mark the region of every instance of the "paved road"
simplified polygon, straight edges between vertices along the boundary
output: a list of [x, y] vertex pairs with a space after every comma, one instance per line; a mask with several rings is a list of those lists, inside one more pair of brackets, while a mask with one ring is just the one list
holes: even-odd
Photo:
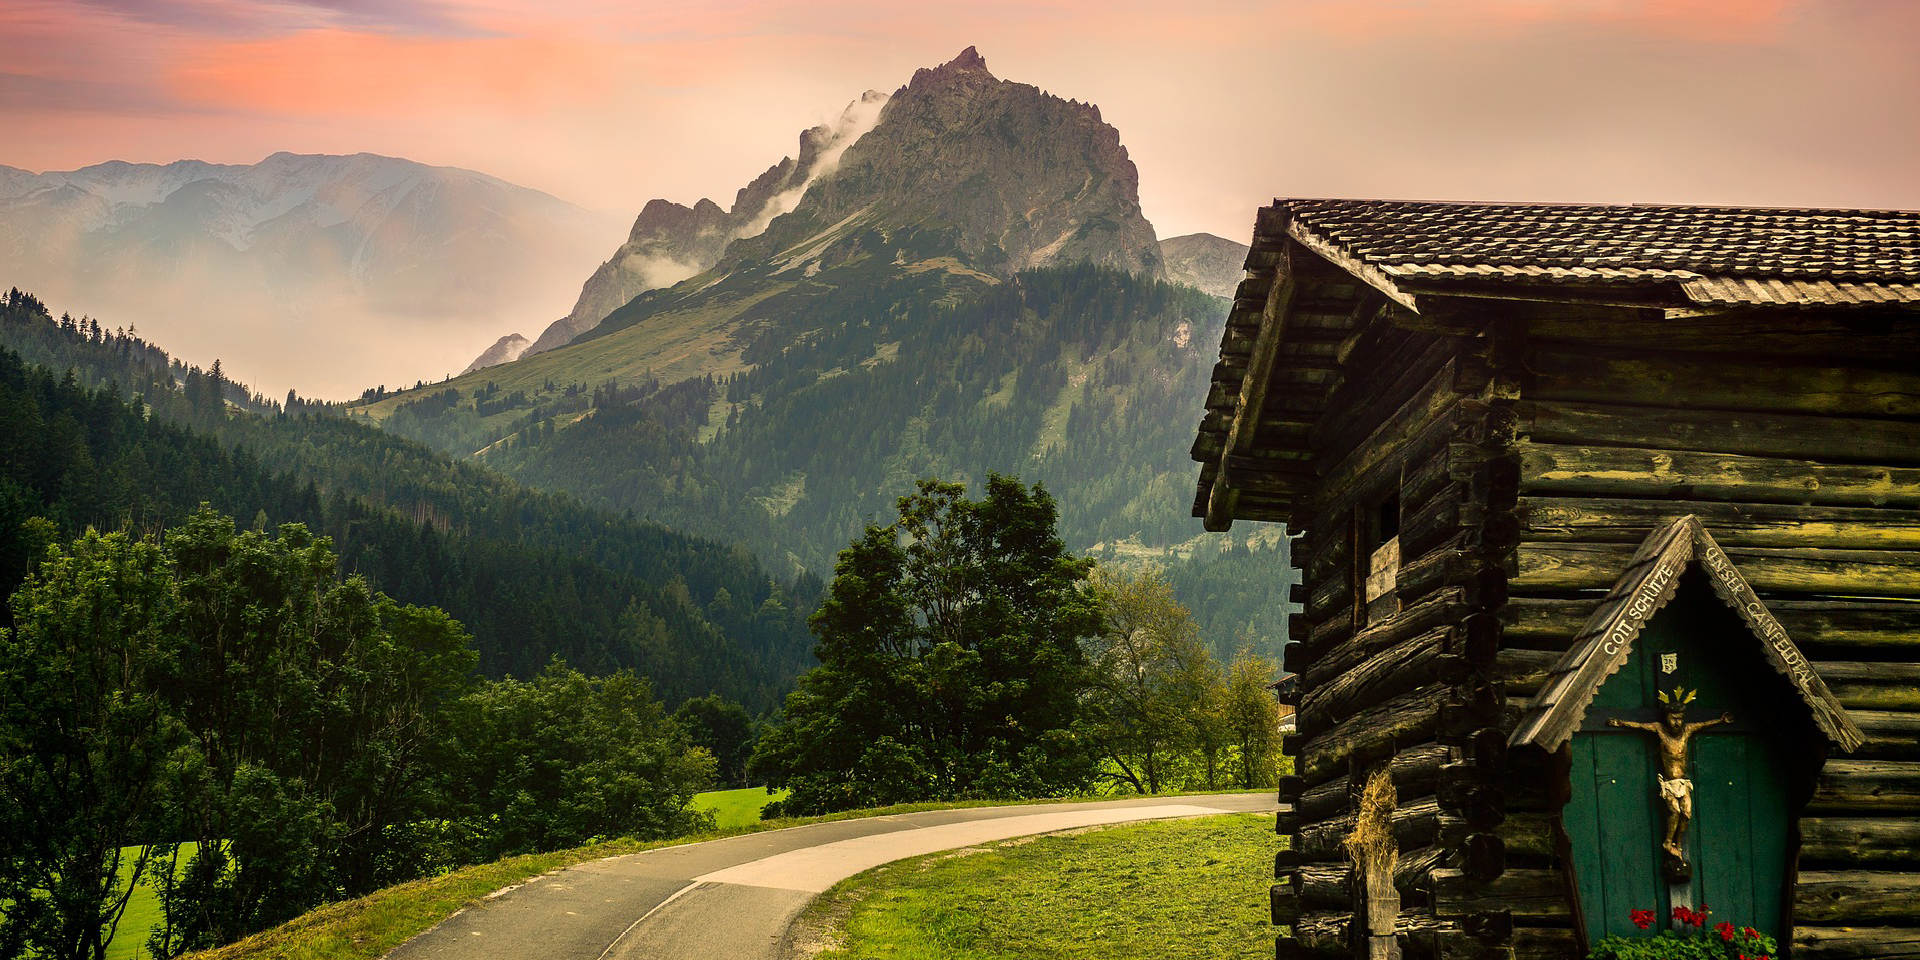
[[1098, 824], [1276, 809], [1272, 793], [1139, 799], [948, 810], [825, 823], [661, 849], [582, 864], [494, 894], [391, 952], [394, 960], [779, 960], [791, 924], [808, 902], [840, 880], [892, 860], [1002, 839]]

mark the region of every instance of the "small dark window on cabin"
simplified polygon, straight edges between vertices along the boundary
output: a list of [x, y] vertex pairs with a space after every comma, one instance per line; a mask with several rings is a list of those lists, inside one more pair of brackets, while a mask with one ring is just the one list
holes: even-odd
[[1400, 499], [1397, 492], [1388, 497], [1375, 508], [1373, 519], [1373, 535], [1370, 548], [1376, 550], [1399, 535], [1400, 527]]
[[1362, 573], [1361, 596], [1363, 606], [1361, 624], [1381, 621], [1397, 614], [1400, 608], [1397, 593], [1397, 579], [1401, 561], [1399, 536], [1401, 519], [1398, 491], [1381, 500], [1369, 513], [1365, 541], [1367, 561]]

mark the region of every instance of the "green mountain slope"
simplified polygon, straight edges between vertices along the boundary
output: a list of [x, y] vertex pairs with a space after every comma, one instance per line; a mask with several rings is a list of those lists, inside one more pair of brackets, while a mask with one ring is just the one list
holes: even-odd
[[[376, 390], [347, 412], [538, 486], [699, 534], [744, 544], [776, 569], [827, 571], [836, 552], [924, 475], [976, 482], [992, 470], [1044, 483], [1060, 504], [1062, 533], [1071, 547], [1129, 562], [1171, 563], [1232, 553], [1188, 515], [1193, 468], [1188, 456], [1228, 302], [1160, 279], [1166, 265], [1137, 201], [1137, 171], [1097, 108], [993, 77], [971, 49], [950, 64], [922, 71], [886, 101], [875, 125], [761, 233], [733, 240], [710, 268], [671, 287], [644, 291], [562, 346], [399, 395]], [[1226, 651], [1250, 618], [1263, 649], [1275, 650], [1283, 632], [1284, 584], [1234, 576], [1237, 591], [1208, 591], [1202, 617], [1234, 628], [1214, 641]], [[1229, 245], [1182, 256], [1185, 267], [1212, 262]], [[1249, 549], [1222, 562], [1252, 563], [1261, 550]]]

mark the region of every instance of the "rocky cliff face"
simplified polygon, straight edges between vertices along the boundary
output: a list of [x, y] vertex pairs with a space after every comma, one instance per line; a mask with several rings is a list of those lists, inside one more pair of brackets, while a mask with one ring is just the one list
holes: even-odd
[[738, 192], [731, 208], [724, 210], [712, 200], [704, 198], [691, 207], [661, 199], [650, 200], [636, 219], [626, 243], [587, 280], [570, 314], [548, 327], [527, 351], [535, 354], [566, 344], [642, 292], [670, 286], [715, 266], [729, 242], [761, 233], [773, 219], [793, 209], [809, 185], [833, 170], [847, 147], [871, 129], [888, 98], [884, 93], [869, 91], [847, 107], [835, 124], [818, 126], [801, 132], [797, 156], [782, 159]]
[[853, 261], [889, 260], [904, 270], [943, 268], [1003, 279], [1031, 267], [1087, 262], [1157, 278], [1165, 276], [1160, 247], [1139, 206], [1137, 169], [1096, 106], [1052, 96], [1032, 86], [997, 79], [972, 46], [944, 65], [923, 69], [891, 96], [869, 91], [836, 124], [803, 132], [798, 156], [778, 163], [741, 191], [729, 211], [706, 199], [691, 207], [656, 199], [641, 213], [626, 244], [588, 280], [573, 311], [536, 338], [529, 356], [575, 341], [633, 298], [715, 268], [808, 277]]
[[802, 243], [824, 231], [870, 227], [883, 233], [944, 234], [952, 254], [970, 267], [1003, 278], [1030, 267], [1087, 262], [1154, 277], [1164, 274], [1154, 232], [1139, 208], [1137, 171], [1114, 128], [1103, 121], [1096, 106], [1051, 96], [1032, 86], [997, 79], [971, 46], [948, 64], [921, 70], [889, 99], [872, 131], [847, 148], [836, 172], [814, 184], [791, 215], [773, 224], [761, 252]]
[[1215, 296], [1231, 299], [1244, 274], [1245, 261], [1251, 248], [1246, 245], [1209, 234], [1199, 233], [1162, 240], [1159, 245], [1166, 267], [1167, 279], [1195, 287]]

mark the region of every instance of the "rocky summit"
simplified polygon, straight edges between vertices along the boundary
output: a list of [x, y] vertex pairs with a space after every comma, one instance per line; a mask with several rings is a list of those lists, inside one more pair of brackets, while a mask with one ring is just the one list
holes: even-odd
[[741, 190], [729, 210], [706, 198], [690, 207], [658, 198], [642, 209], [625, 244], [588, 279], [573, 310], [538, 336], [526, 353], [539, 354], [579, 340], [638, 296], [711, 273], [692, 287], [705, 290], [736, 273], [729, 292], [738, 293], [746, 274], [778, 282], [814, 278], [850, 264], [861, 264], [860, 284], [874, 283], [876, 261], [899, 274], [937, 270], [983, 282], [1008, 279], [1023, 269], [1087, 262], [1157, 279], [1165, 276], [1160, 249], [1139, 205], [1138, 174], [1115, 128], [1102, 121], [1099, 108], [995, 77], [977, 51], [970, 46], [947, 64], [921, 69], [892, 95], [868, 91], [833, 123], [804, 131], [795, 157], [784, 158]]
[[351, 413], [537, 486], [745, 546], [777, 568], [826, 573], [838, 551], [924, 476], [978, 483], [991, 471], [1040, 483], [1062, 504], [1061, 535], [1073, 549], [1138, 563], [1206, 556], [1232, 566], [1253, 587], [1205, 613], [1228, 639], [1255, 621], [1258, 636], [1281, 636], [1270, 594], [1285, 548], [1222, 555], [1186, 514], [1192, 411], [1203, 404], [1228, 302], [1195, 286], [1231, 287], [1247, 248], [1208, 236], [1161, 245], [1139, 207], [1136, 167], [1096, 107], [996, 78], [972, 48], [880, 99], [867, 130], [848, 122], [845, 136], [803, 135], [799, 157], [777, 164], [724, 211], [716, 202], [649, 204], [620, 253], [589, 282], [582, 321], [636, 287], [649, 285], [563, 344], [445, 382], [369, 399]]
[[[921, 238], [919, 246], [944, 246], [965, 265], [1003, 279], [1032, 267], [1088, 262], [1158, 278], [1164, 273], [1153, 229], [1141, 213], [1137, 171], [1115, 129], [1103, 121], [1097, 106], [1052, 96], [1033, 86], [997, 79], [971, 46], [947, 64], [920, 71], [891, 97], [872, 131], [848, 147], [836, 173], [814, 185], [792, 215], [774, 224], [759, 247], [767, 251], [820, 237], [854, 238], [864, 226]], [[831, 260], [834, 246], [851, 247], [843, 239], [807, 256]]]

